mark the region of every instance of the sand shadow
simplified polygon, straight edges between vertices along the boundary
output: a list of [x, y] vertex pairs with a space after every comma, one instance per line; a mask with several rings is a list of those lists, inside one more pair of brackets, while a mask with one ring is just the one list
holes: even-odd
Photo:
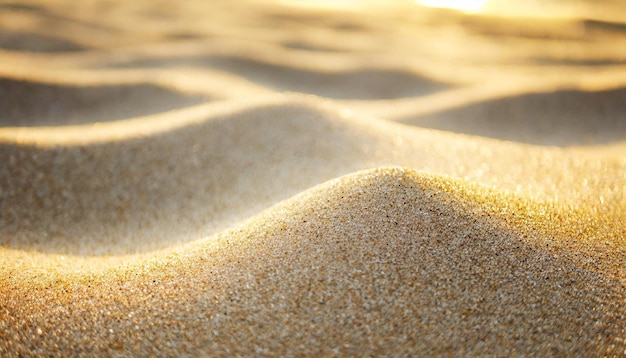
[[215, 69], [237, 75], [277, 91], [299, 92], [334, 99], [392, 99], [420, 96], [435, 93], [451, 86], [408, 71], [393, 70], [364, 69], [336, 72], [327, 72], [315, 71], [268, 63], [252, 59], [233, 56], [209, 56], [151, 60], [144, 60], [120, 63], [115, 66], [124, 68], [141, 67], [166, 67], [193, 66]]
[[482, 16], [476, 17], [466, 17], [458, 18], [459, 25], [474, 34], [500, 40], [509, 39], [529, 40], [543, 42], [570, 41], [578, 41], [582, 42], [587, 41], [583, 33], [572, 33], [572, 31], [562, 30], [558, 28], [544, 26], [526, 20], [508, 19], [506, 21], [500, 18], [486, 17]]
[[558, 66], [590, 67], [619, 66], [626, 66], [626, 60], [618, 59], [584, 59], [562, 58], [540, 57], [533, 57], [531, 60], [533, 64], [539, 65]]
[[2, 29], [0, 32], [0, 48], [8, 50], [43, 53], [69, 52], [84, 51], [90, 48], [78, 44], [69, 40], [61, 39], [34, 33], [13, 31]]
[[332, 73], [325, 73], [271, 64], [244, 58], [224, 56], [208, 58], [205, 62], [208, 66], [240, 75], [255, 82], [269, 87], [279, 91], [292, 91], [312, 94], [323, 97], [338, 99], [389, 99], [421, 96], [439, 91], [447, 87], [443, 84], [417, 75], [407, 71], [367, 69]]
[[566, 146], [606, 144], [626, 140], [626, 88], [592, 92], [576, 90], [566, 90], [547, 93], [534, 93], [492, 100], [467, 106], [413, 118], [404, 118], [404, 123], [421, 127], [539, 145]]
[[8, 127], [25, 126], [56, 126], [111, 121], [152, 114], [197, 104], [207, 101], [207, 97], [187, 95], [151, 84], [113, 85], [85, 86], [79, 85], [53, 84], [5, 78], [0, 78], [0, 106], [3, 110], [0, 114], [0, 126]]
[[45, 13], [45, 8], [34, 5], [27, 4], [16, 2], [8, 2], [0, 4], [0, 10], [6, 10], [23, 12], [35, 14], [41, 14]]
[[314, 52], [331, 52], [335, 53], [344, 51], [337, 48], [333, 48], [329, 47], [310, 44], [304, 41], [297, 41], [287, 41], [281, 44], [284, 48], [294, 50], [298, 50]]
[[626, 23], [622, 22], [607, 21], [601, 20], [592, 19], [583, 21], [583, 26], [584, 24], [585, 31], [596, 31], [604, 33], [615, 33], [623, 35], [626, 35]]

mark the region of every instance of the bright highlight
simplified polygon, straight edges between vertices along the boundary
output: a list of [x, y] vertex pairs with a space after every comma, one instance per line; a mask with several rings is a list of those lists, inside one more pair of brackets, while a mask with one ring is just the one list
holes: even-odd
[[477, 12], [481, 10], [487, 2], [487, 0], [417, 0], [422, 5], [431, 7], [455, 9], [461, 11], [472, 12]]

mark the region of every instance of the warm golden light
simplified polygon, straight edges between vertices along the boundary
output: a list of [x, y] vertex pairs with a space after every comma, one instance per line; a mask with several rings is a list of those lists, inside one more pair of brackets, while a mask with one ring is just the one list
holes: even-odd
[[440, 8], [446, 8], [459, 10], [469, 12], [477, 12], [481, 10], [487, 2], [487, 0], [417, 0], [421, 5]]
[[289, 5], [298, 6], [308, 7], [325, 8], [353, 8], [357, 7], [362, 6], [367, 3], [367, 1], [357, 0], [343, 0], [341, 1], [331, 0], [282, 0], [282, 2]]

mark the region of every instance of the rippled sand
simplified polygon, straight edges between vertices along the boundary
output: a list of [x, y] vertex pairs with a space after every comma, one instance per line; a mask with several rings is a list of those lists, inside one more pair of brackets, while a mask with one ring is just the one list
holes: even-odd
[[399, 4], [326, 9], [255, 1], [169, 2], [33, 1], [0, 4], [0, 355], [167, 356], [199, 355], [344, 356], [518, 355], [615, 356], [626, 354], [626, 45], [626, 24], [609, 17], [505, 17], [493, 14], [472, 15]]

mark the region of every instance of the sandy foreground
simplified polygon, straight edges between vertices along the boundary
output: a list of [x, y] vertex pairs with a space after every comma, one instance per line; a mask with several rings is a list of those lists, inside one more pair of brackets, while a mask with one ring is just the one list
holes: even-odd
[[325, 8], [259, 1], [0, 1], [0, 356], [626, 356], [626, 25], [623, 7], [569, 7], [571, 11], [519, 16], [499, 13], [473, 14], [422, 8], [408, 2]]

